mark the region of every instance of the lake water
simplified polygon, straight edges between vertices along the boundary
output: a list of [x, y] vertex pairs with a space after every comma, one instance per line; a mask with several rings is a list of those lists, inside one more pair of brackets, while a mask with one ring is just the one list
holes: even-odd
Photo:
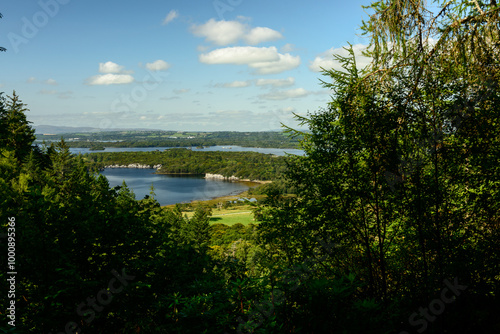
[[[303, 150], [295, 149], [288, 149], [266, 148], [245, 147], [237, 146], [211, 146], [202, 149], [193, 147], [192, 150], [195, 151], [246, 151], [277, 155], [279, 156], [283, 156], [287, 153], [297, 155], [304, 155]], [[123, 148], [110, 147], [105, 149], [104, 151], [91, 151], [87, 148], [70, 148], [70, 152], [76, 154], [82, 153], [101, 152], [126, 152], [149, 151], [155, 151], [157, 150], [162, 151], [171, 147], [145, 147]]]
[[233, 182], [205, 179], [201, 176], [177, 176], [154, 174], [154, 169], [138, 169], [118, 168], [116, 169], [107, 169], [101, 172], [108, 180], [111, 187], [121, 185], [124, 180], [129, 188], [133, 190], [137, 199], [141, 199], [150, 194], [151, 185], [154, 186], [155, 197], [161, 205], [168, 205], [177, 203], [190, 202], [194, 200], [206, 200], [217, 197], [241, 193], [250, 187], [245, 183], [237, 182]]
[[[194, 200], [206, 200], [217, 197], [231, 195], [241, 193], [249, 188], [249, 184], [238, 182], [231, 182], [215, 180], [207, 180], [200, 176], [178, 176], [154, 174], [154, 169], [138, 169], [118, 168], [116, 169], [106, 169], [100, 173], [104, 175], [108, 178], [111, 187], [120, 186], [124, 180], [129, 188], [133, 190], [137, 199], [142, 199], [144, 196], [149, 195], [151, 186], [153, 183], [156, 198], [161, 205], [168, 205], [177, 203], [190, 202]], [[293, 149], [259, 148], [233, 146], [213, 146], [200, 149], [192, 147], [192, 151], [248, 151], [283, 156], [287, 153], [298, 155], [304, 155], [303, 150]], [[107, 148], [103, 151], [91, 151], [87, 148], [70, 148], [71, 153], [77, 154], [81, 153], [100, 152], [117, 152], [162, 151], [170, 147], [126, 148]]]

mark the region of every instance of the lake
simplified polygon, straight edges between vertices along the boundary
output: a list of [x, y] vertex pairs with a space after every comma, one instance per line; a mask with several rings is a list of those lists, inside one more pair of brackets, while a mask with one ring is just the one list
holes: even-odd
[[[304, 151], [297, 149], [288, 149], [266, 148], [245, 147], [237, 146], [211, 146], [204, 148], [198, 148], [192, 147], [192, 151], [246, 151], [277, 155], [279, 156], [283, 156], [287, 153], [298, 155], [304, 155]], [[70, 152], [76, 154], [83, 153], [114, 152], [127, 152], [150, 151], [157, 151], [155, 150], [164, 151], [165, 149], [169, 149], [172, 147], [145, 147], [123, 148], [110, 147], [105, 149], [104, 151], [91, 151], [87, 148], [70, 148]]]
[[[156, 198], [161, 205], [168, 205], [177, 203], [190, 202], [194, 200], [206, 200], [217, 197], [231, 195], [241, 193], [249, 188], [248, 183], [236, 182], [231, 182], [215, 180], [207, 180], [200, 176], [178, 176], [154, 174], [154, 169], [138, 169], [118, 168], [116, 169], [106, 169], [100, 173], [104, 175], [108, 178], [111, 187], [121, 185], [124, 180], [128, 186], [135, 194], [137, 199], [141, 199], [150, 194], [150, 188], [152, 183], [155, 189]], [[235, 146], [212, 146], [201, 149], [192, 147], [192, 151], [248, 151], [283, 156], [287, 153], [298, 155], [304, 155], [303, 150], [293, 149], [258, 148]], [[112, 147], [102, 151], [91, 151], [87, 148], [70, 148], [70, 153], [79, 154], [98, 152], [117, 152], [162, 151], [171, 147], [123, 148], [116, 148]]]
[[155, 197], [161, 205], [168, 205], [177, 203], [190, 202], [194, 200], [206, 200], [222, 196], [237, 194], [249, 189], [248, 184], [241, 182], [233, 182], [205, 179], [201, 176], [178, 176], [154, 174], [154, 169], [139, 169], [117, 168], [115, 169], [107, 169], [101, 172], [108, 180], [111, 187], [121, 185], [124, 180], [129, 188], [133, 190], [138, 200], [143, 198], [150, 193], [151, 184], [154, 186]]

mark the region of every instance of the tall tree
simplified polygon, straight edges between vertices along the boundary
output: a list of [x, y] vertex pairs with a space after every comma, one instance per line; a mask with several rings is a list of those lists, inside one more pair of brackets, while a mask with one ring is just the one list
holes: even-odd
[[25, 105], [19, 98], [14, 91], [12, 97], [9, 96], [4, 104], [0, 114], [0, 123], [3, 131], [0, 134], [0, 147], [4, 147], [15, 151], [16, 158], [22, 160], [29, 154], [32, 148], [31, 146], [35, 139], [35, 130], [30, 125], [31, 122], [28, 121], [25, 114], [28, 110]]
[[[260, 228], [265, 239], [286, 254], [288, 263], [322, 252], [328, 259], [324, 275], [343, 275], [353, 272], [364, 284], [363, 294], [389, 303], [401, 300], [408, 304], [428, 302], [435, 291], [443, 288], [443, 280], [455, 278], [470, 284], [470, 292], [479, 300], [499, 290], [500, 282], [493, 269], [493, 263], [500, 263], [498, 253], [491, 248], [499, 236], [500, 207], [497, 201], [500, 196], [500, 89], [500, 7], [496, 2], [436, 1], [437, 10], [427, 8], [424, 1], [382, 0], [368, 7], [375, 12], [361, 29], [371, 38], [365, 54], [373, 60], [363, 71], [357, 68], [354, 50], [349, 47], [350, 57], [336, 57], [343, 66], [342, 70], [326, 69], [324, 86], [333, 91], [332, 101], [324, 110], [299, 118], [311, 131], [303, 133], [290, 129], [291, 133], [304, 135], [302, 143], [306, 156], [292, 158], [288, 173], [289, 180], [298, 190], [296, 199], [278, 201], [269, 207]], [[333, 242], [335, 246], [327, 250], [322, 245], [325, 239]], [[479, 302], [470, 304], [479, 309], [488, 309]]]

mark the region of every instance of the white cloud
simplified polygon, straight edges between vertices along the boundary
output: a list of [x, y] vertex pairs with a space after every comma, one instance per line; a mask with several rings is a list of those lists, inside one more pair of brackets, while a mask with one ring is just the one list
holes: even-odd
[[27, 79], [27, 83], [33, 83], [37, 82], [37, 79], [35, 77], [31, 77]]
[[283, 72], [298, 67], [300, 64], [300, 56], [293, 56], [287, 53], [288, 54], [278, 54], [279, 58], [277, 60], [254, 63], [250, 64], [249, 66], [255, 69], [257, 74], [274, 74]]
[[283, 38], [282, 34], [276, 31], [266, 27], [257, 27], [250, 30], [250, 31], [244, 38], [247, 43], [253, 45], [259, 44], [259, 43], [271, 41]]
[[300, 57], [287, 54], [279, 54], [276, 47], [256, 47], [246, 46], [244, 47], [230, 47], [217, 49], [205, 54], [201, 54], [199, 57], [200, 62], [208, 64], [226, 64], [247, 65], [255, 70], [255, 73], [260, 74], [275, 74], [298, 67], [300, 63]]
[[134, 79], [131, 75], [127, 74], [115, 74], [110, 73], [102, 75], [97, 75], [92, 77], [87, 80], [87, 84], [90, 85], [103, 85], [122, 84], [126, 84], [131, 83], [135, 80]]
[[288, 77], [287, 79], [259, 79], [256, 81], [256, 85], [259, 86], [270, 86], [279, 87], [290, 86], [294, 85], [295, 81], [296, 80], [292, 77]]
[[123, 66], [122, 66], [110, 61], [104, 63], [99, 63], [99, 72], [104, 74], [92, 76], [86, 80], [86, 84], [91, 85], [102, 85], [123, 84], [127, 84], [133, 82], [134, 78], [128, 73], [132, 73], [132, 71], [125, 71]]
[[49, 80], [44, 81], [45, 84], [52, 85], [58, 85], [57, 81], [51, 78], [47, 79]]
[[230, 83], [225, 83], [223, 86], [227, 88], [240, 88], [247, 87], [251, 85], [251, 81], [234, 81]]
[[157, 60], [152, 63], [146, 63], [146, 68], [151, 71], [164, 71], [170, 68], [172, 66], [166, 62], [162, 60]]
[[207, 41], [217, 45], [227, 45], [232, 43], [236, 43], [245, 33], [245, 25], [240, 22], [236, 21], [227, 21], [223, 20], [219, 21], [215, 21], [214, 19], [211, 19], [204, 24], [200, 25], [193, 25], [191, 28], [192, 33], [196, 36], [200, 37], [204, 37]]
[[217, 21], [212, 18], [205, 23], [200, 25], [191, 25], [191, 32], [198, 37], [204, 37], [206, 41], [216, 45], [221, 46], [237, 43], [239, 40], [243, 40], [249, 44], [254, 45], [283, 38], [282, 34], [272, 29], [265, 27], [259, 27], [251, 28], [248, 24], [237, 21], [227, 21], [223, 20]]
[[122, 73], [124, 68], [124, 66], [122, 66], [110, 61], [109, 61], [105, 63], [99, 63], [99, 72], [102, 73]]
[[[340, 63], [335, 59], [334, 59], [333, 55], [339, 55], [344, 57], [349, 56], [349, 52], [343, 48], [332, 48], [315, 57], [315, 59], [310, 63], [309, 68], [311, 71], [318, 72], [322, 72], [321, 67], [327, 70], [332, 69], [345, 71], [342, 67]], [[356, 59], [357, 68], [362, 69], [369, 65], [372, 59], [361, 54], [366, 50], [367, 46], [362, 44], [356, 44], [352, 46], [353, 48]]]
[[244, 47], [228, 47], [214, 50], [206, 54], [201, 54], [199, 57], [200, 62], [208, 64], [235, 64], [239, 65], [266, 62], [279, 61], [279, 56], [276, 47], [261, 47], [263, 48], [246, 46]]
[[166, 25], [172, 21], [179, 16], [178, 12], [175, 10], [171, 10], [167, 15], [164, 20], [163, 19], [162, 25]]
[[293, 98], [297, 98], [306, 96], [310, 94], [311, 93], [303, 88], [296, 88], [298, 89], [293, 89], [278, 91], [274, 91], [267, 94], [260, 95], [260, 98], [268, 100], [283, 100]]

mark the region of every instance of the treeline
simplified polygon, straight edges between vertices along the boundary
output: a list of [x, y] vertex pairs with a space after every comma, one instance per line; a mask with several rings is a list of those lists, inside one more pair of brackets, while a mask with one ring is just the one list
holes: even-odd
[[77, 133], [58, 135], [37, 135], [37, 139], [41, 141], [46, 140], [56, 140], [65, 139], [70, 147], [89, 148], [98, 145], [108, 147], [203, 147], [220, 145], [222, 146], [233, 145], [245, 147], [276, 148], [298, 148], [298, 138], [292, 138], [280, 132], [209, 132], [211, 133], [202, 132], [182, 133], [163, 131], [118, 131], [116, 132], [90, 133]]
[[251, 152], [194, 151], [180, 148], [181, 149], [169, 149], [162, 152], [158, 151], [148, 152], [115, 152], [87, 153], [82, 156], [92, 170], [98, 170], [103, 168], [108, 165], [128, 165], [134, 163], [153, 166], [161, 163], [162, 167], [158, 172], [164, 174], [220, 174], [227, 177], [234, 176], [244, 179], [259, 180], [273, 180], [280, 176], [286, 169], [286, 163], [287, 157]]

